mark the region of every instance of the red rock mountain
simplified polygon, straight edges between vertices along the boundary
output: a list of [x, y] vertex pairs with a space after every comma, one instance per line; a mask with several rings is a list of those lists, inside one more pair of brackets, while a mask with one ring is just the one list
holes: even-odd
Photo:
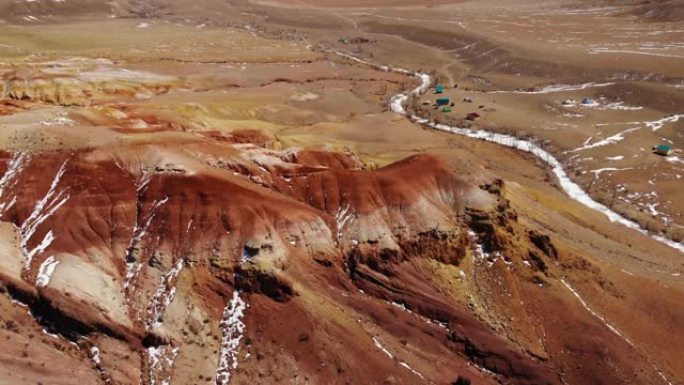
[[[419, 154], [378, 170], [365, 170], [352, 155], [315, 150], [275, 150], [267, 147], [268, 139], [257, 132], [238, 132], [234, 135], [199, 139], [193, 143], [138, 144], [133, 147], [37, 153], [22, 152], [4, 153], [0, 219], [15, 242], [5, 248], [0, 276], [11, 296], [26, 305], [48, 334], [57, 334], [52, 354], [94, 362], [101, 380], [108, 383], [157, 383], [171, 380], [181, 383], [223, 381], [231, 376], [269, 383], [291, 376], [318, 383], [448, 383], [461, 376], [477, 383], [560, 384], [557, 362], [540, 352], [531, 340], [528, 352], [497, 333], [436, 281], [431, 266], [473, 265], [477, 280], [490, 281], [489, 272], [497, 270], [511, 287], [516, 302], [525, 300], [526, 295], [514, 288], [536, 271], [546, 275], [554, 262], [562, 257], [547, 237], [528, 230], [517, 222], [517, 213], [508, 204], [505, 185], [497, 178], [475, 186], [461, 178], [437, 157]], [[521, 309], [517, 303], [504, 303], [502, 307]]]
[[[411, 87], [415, 79], [317, 51], [315, 45], [337, 44], [344, 48], [374, 46], [379, 54], [391, 52], [397, 39], [375, 31], [353, 43], [329, 31], [312, 32], [309, 25], [350, 22], [333, 11], [301, 11], [248, 1], [137, 1], [45, 0], [0, 2], [0, 53], [7, 54], [0, 62], [0, 261], [0, 384], [108, 384], [115, 385], [268, 384], [608, 385], [684, 383], [684, 299], [676, 269], [662, 267], [680, 255], [643, 234], [621, 227], [565, 196], [532, 157], [483, 142], [428, 130], [386, 109], [388, 98]], [[267, 37], [226, 27], [250, 25], [253, 20], [276, 23]], [[403, 54], [411, 68], [418, 69], [413, 52]], [[269, 17], [255, 18], [253, 7]], [[441, 60], [441, 54], [420, 59]]]

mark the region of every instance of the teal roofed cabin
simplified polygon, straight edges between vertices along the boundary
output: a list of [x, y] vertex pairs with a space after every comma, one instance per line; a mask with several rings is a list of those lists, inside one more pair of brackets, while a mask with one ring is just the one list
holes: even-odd
[[661, 144], [654, 147], [654, 152], [659, 155], [666, 156], [668, 156], [672, 154], [673, 150], [671, 146], [665, 144]]
[[450, 101], [450, 99], [446, 97], [442, 97], [437, 99], [436, 102], [437, 105], [440, 106], [448, 105]]

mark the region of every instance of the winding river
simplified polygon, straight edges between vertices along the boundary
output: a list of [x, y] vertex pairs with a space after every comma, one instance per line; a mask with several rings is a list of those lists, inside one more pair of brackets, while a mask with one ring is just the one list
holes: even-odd
[[[479, 129], [475, 130], [435, 123], [426, 118], [411, 114], [410, 119], [415, 122], [431, 128], [476, 139], [484, 140], [532, 154], [549, 165], [556, 176], [564, 192], [571, 198], [594, 210], [598, 211], [606, 215], [611, 222], [616, 222], [648, 236], [657, 241], [684, 253], [684, 244], [672, 240], [660, 235], [651, 233], [635, 222], [624, 217], [603, 204], [596, 201], [577, 184], [570, 179], [557, 158], [531, 141], [520, 139], [510, 135], [502, 134]], [[359, 63], [370, 66], [381, 71], [393, 72], [415, 77], [420, 80], [420, 85], [411, 91], [394, 95], [390, 100], [390, 108], [393, 112], [407, 116], [406, 103], [411, 95], [420, 95], [426, 92], [432, 83], [432, 79], [428, 74], [410, 71], [405, 69], [375, 64], [343, 52], [334, 51], [333, 53]]]

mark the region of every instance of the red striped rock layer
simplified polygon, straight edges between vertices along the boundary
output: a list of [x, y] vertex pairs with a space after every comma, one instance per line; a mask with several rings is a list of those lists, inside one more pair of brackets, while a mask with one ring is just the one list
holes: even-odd
[[[492, 332], [466, 308], [443, 293], [421, 267], [425, 259], [448, 265], [459, 265], [477, 242], [522, 261], [509, 239], [515, 216], [501, 196], [500, 183], [480, 188], [460, 179], [439, 159], [425, 155], [415, 156], [377, 170], [365, 170], [354, 156], [317, 150], [275, 150], [267, 148], [268, 141], [253, 132], [187, 143], [147, 143], [127, 147], [48, 153], [4, 153], [0, 216], [5, 229], [13, 238], [13, 249], [3, 255], [0, 276], [14, 297], [27, 303], [45, 328], [77, 342], [103, 382], [152, 384], [171, 379], [179, 383], [227, 382], [231, 375], [271, 383], [284, 376], [308, 376], [322, 383], [365, 382], [371, 372], [372, 384], [394, 379], [403, 383], [446, 383], [461, 375], [489, 384], [499, 380], [522, 384], [558, 383], [549, 366]], [[404, 309], [393, 321], [378, 313], [395, 301]], [[412, 348], [396, 344], [395, 336], [404, 334]], [[320, 370], [321, 360], [336, 365], [334, 372]], [[280, 346], [279, 359], [264, 358], [275, 346]], [[434, 360], [451, 362], [434, 370]]]

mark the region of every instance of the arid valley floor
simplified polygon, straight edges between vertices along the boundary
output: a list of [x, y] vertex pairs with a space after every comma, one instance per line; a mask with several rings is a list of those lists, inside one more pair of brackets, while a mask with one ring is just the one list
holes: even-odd
[[[453, 384], [684, 385], [684, 1], [402, 0], [113, 0], [0, 0], [0, 385], [49, 384], [183, 385], [188, 384]], [[658, 144], [673, 149], [667, 157], [652, 152]]]

